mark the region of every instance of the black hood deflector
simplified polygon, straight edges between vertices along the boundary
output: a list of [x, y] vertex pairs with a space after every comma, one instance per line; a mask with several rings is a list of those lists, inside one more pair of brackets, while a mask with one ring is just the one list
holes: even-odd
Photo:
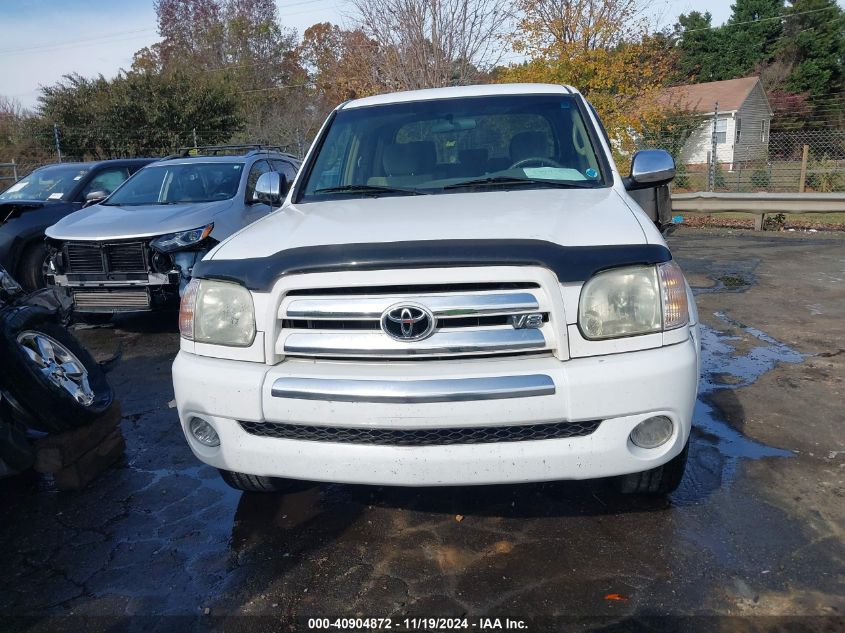
[[193, 277], [233, 282], [255, 291], [268, 292], [280, 277], [297, 274], [345, 271], [487, 266], [537, 266], [546, 268], [555, 273], [561, 283], [585, 281], [599, 271], [622, 266], [659, 264], [671, 260], [671, 253], [664, 245], [652, 244], [581, 246], [564, 246], [541, 240], [486, 239], [482, 240], [438, 240], [324, 245], [286, 249], [265, 257], [234, 260], [204, 260], [193, 268]]

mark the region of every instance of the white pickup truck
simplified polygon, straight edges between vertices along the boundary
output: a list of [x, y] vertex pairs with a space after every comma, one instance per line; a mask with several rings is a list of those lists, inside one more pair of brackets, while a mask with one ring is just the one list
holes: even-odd
[[700, 347], [695, 306], [688, 286], [656, 226], [627, 192], [663, 186], [674, 177], [674, 162], [664, 151], [643, 151], [633, 156], [631, 176], [622, 178], [614, 164], [607, 138], [591, 105], [572, 87], [548, 85], [494, 85], [415, 91], [369, 97], [342, 104], [328, 117], [284, 201], [277, 173], [263, 175], [255, 194], [281, 208], [219, 244], [198, 266], [183, 297], [180, 316], [181, 348], [172, 368], [178, 412], [188, 443], [199, 460], [218, 468], [229, 485], [251, 491], [283, 490], [291, 479], [406, 486], [465, 485], [615, 477], [622, 492], [665, 494], [675, 489], [683, 476], [698, 381]]

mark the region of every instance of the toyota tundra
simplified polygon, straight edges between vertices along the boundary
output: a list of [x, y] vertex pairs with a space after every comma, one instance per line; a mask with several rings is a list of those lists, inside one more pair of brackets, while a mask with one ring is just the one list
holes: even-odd
[[[665, 186], [674, 177], [674, 163], [668, 153], [650, 149], [631, 156], [631, 175], [623, 177], [614, 163], [608, 139], [593, 108], [575, 88], [552, 85], [497, 85], [412, 91], [358, 99], [336, 107], [319, 132], [281, 208], [217, 245], [196, 267], [180, 303], [180, 351], [172, 367], [176, 401], [183, 431], [196, 457], [218, 469], [229, 485], [251, 491], [282, 490], [293, 480], [408, 486], [467, 485], [613, 477], [623, 493], [667, 494], [676, 488], [683, 477], [698, 381], [700, 348], [696, 311], [691, 292], [658, 227], [628, 193]], [[270, 172], [258, 179], [256, 196], [275, 200], [280, 194], [279, 176]]]

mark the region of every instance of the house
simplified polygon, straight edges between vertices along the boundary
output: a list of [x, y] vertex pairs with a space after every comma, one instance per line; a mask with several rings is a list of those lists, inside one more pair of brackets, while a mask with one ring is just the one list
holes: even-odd
[[679, 159], [686, 164], [709, 164], [713, 145], [714, 112], [719, 108], [715, 119], [716, 155], [718, 161], [732, 170], [736, 164], [767, 159], [770, 124], [773, 113], [759, 77], [758, 76], [665, 88], [658, 101], [667, 108], [690, 110], [706, 118], [681, 148]]

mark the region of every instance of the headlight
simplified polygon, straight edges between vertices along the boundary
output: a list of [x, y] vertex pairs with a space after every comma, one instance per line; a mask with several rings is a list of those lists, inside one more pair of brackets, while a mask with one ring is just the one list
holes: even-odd
[[254, 308], [250, 292], [245, 288], [236, 284], [206, 280], [192, 279], [183, 293], [180, 311], [179, 324], [182, 337], [196, 342], [239, 347], [247, 347], [252, 344], [256, 333]]
[[614, 338], [659, 332], [683, 326], [688, 322], [688, 309], [684, 279], [679, 267], [673, 261], [655, 266], [626, 267], [599, 273], [586, 283], [582, 290], [579, 305], [578, 325], [585, 338], [595, 340]]
[[208, 237], [213, 229], [213, 223], [205, 226], [186, 231], [162, 235], [156, 238], [151, 241], [151, 247], [162, 252], [171, 252], [197, 244]]

